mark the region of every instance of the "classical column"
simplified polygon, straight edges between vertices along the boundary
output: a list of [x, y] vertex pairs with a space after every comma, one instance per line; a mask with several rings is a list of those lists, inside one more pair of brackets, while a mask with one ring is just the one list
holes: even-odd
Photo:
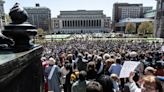
[[75, 21], [73, 19], [73, 29], [75, 26]]
[[76, 20], [76, 27], [78, 27], [78, 20]]
[[78, 27], [80, 27], [80, 20], [78, 20]]
[[67, 21], [65, 19], [65, 29], [67, 26]]
[[62, 19], [62, 27], [64, 27], [64, 21]]
[[99, 20], [99, 27], [101, 27], [101, 20]]
[[88, 20], [86, 20], [86, 27], [88, 27]]
[[72, 27], [72, 20], [68, 21], [70, 22], [70, 27]]
[[82, 26], [82, 20], [80, 21], [81, 23], [81, 28]]
[[73, 21], [71, 19], [70, 24], [71, 22], [71, 29], [73, 26]]
[[64, 29], [66, 26], [66, 21], [64, 19]]
[[66, 29], [68, 26], [68, 21], [66, 19]]
[[82, 20], [82, 27], [84, 27], [84, 20]]
[[84, 20], [84, 27], [86, 27], [86, 20]]
[[78, 21], [74, 20], [74, 27], [77, 27], [77, 22]]
[[98, 20], [95, 21], [97, 22], [96, 25], [98, 28]]
[[94, 20], [94, 27], [96, 27], [96, 20]]
[[70, 27], [70, 21], [68, 19], [68, 27]]
[[89, 20], [89, 28], [91, 25], [91, 20]]

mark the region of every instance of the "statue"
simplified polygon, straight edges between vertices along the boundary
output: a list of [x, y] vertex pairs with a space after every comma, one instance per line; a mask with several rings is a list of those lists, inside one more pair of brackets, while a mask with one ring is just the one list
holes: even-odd
[[19, 5], [17, 2], [10, 11], [9, 15], [11, 18], [13, 24], [20, 24], [26, 21], [28, 17], [28, 15], [26, 11], [24, 10], [22, 9], [24, 8], [19, 7]]
[[[13, 49], [17, 52], [25, 51], [30, 49], [34, 47], [34, 45], [29, 41], [31, 41], [31, 37], [35, 36], [37, 34], [36, 27], [26, 22], [28, 18], [28, 15], [26, 11], [21, 7], [20, 7], [19, 3], [17, 3], [13, 6], [14, 7], [10, 9], [10, 13], [9, 14], [11, 18], [12, 22], [12, 23], [9, 24], [4, 27], [6, 29], [2, 30], [2, 34], [5, 36], [0, 36], [0, 40], [1, 38], [4, 42], [4, 43], [8, 45], [8, 47]], [[0, 41], [2, 42], [1, 39]]]
[[6, 37], [1, 34], [0, 35], [0, 49], [7, 48], [9, 46], [13, 46], [14, 44], [14, 42], [10, 39]]

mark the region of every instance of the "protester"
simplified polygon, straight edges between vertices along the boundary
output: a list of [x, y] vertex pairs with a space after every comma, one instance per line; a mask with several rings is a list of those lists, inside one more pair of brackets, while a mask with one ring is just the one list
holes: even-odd
[[151, 75], [144, 76], [142, 79], [141, 88], [137, 87], [137, 86], [134, 81], [133, 79], [134, 75], [133, 71], [130, 75], [129, 79], [130, 83], [129, 88], [130, 86], [130, 92], [163, 92], [161, 80], [160, 82], [155, 76]]
[[104, 75], [100, 76], [97, 80], [102, 86], [103, 88], [103, 92], [114, 92], [114, 86], [112, 80], [109, 75]]
[[64, 92], [71, 92], [72, 83], [71, 82], [71, 75], [73, 72], [71, 63], [67, 63], [66, 67], [69, 72], [66, 74], [66, 77], [64, 87]]
[[73, 83], [72, 87], [72, 91], [70, 92], [86, 92], [86, 88], [88, 83], [90, 82], [86, 80], [87, 73], [84, 71], [80, 71], [79, 76], [79, 80], [78, 80], [74, 83]]
[[55, 64], [57, 62], [52, 58], [50, 58], [48, 62], [49, 66], [47, 68], [46, 66], [45, 72], [46, 72], [48, 76], [47, 80], [48, 78], [48, 90], [51, 91], [57, 92], [61, 92], [60, 83], [60, 71], [59, 67]]
[[101, 84], [95, 81], [90, 81], [87, 86], [86, 91], [87, 92], [103, 92], [103, 88]]
[[121, 61], [120, 59], [116, 59], [116, 63], [111, 65], [108, 71], [110, 75], [111, 74], [116, 74], [118, 77], [120, 74], [120, 72], [122, 68]]
[[118, 76], [115, 74], [111, 74], [110, 78], [112, 79], [113, 85], [114, 86], [113, 90], [116, 92], [120, 92], [120, 88], [119, 87], [120, 85]]
[[155, 75], [156, 71], [157, 70], [152, 67], [146, 67], [145, 71], [145, 75]]
[[[44, 73], [45, 78], [50, 84], [48, 85], [49, 91], [59, 92], [58, 91], [59, 88], [61, 92], [61, 87], [64, 83], [64, 92], [76, 92], [76, 90], [81, 90], [80, 86], [78, 86], [86, 83], [80, 79], [81, 74], [78, 73], [81, 71], [85, 71], [87, 72], [86, 79], [85, 81], [98, 81], [103, 87], [103, 92], [106, 92], [104, 91], [111, 92], [115, 91], [118, 92], [134, 92], [136, 91], [132, 91], [135, 86], [138, 88], [134, 88], [141, 91], [142, 87], [142, 81], [147, 81], [145, 80], [146, 76], [145, 75], [149, 76], [153, 76], [155, 77], [155, 81], [156, 83], [156, 78], [162, 80], [164, 76], [164, 55], [163, 51], [161, 51], [162, 44], [159, 42], [155, 44], [147, 41], [143, 41], [141, 40], [137, 41], [129, 40], [131, 41], [121, 40], [92, 40], [76, 39], [72, 39], [74, 40], [49, 42], [44, 46], [43, 56], [41, 60], [42, 60], [43, 66], [43, 70], [45, 67], [45, 75]], [[136, 62], [140, 63], [134, 71], [135, 71], [135, 76], [133, 77], [133, 81], [129, 80], [125, 78], [119, 78], [120, 72], [122, 68], [122, 65], [127, 61]], [[58, 77], [62, 82], [62, 84], [58, 81]], [[60, 71], [62, 76], [58, 76]], [[112, 85], [109, 88], [109, 85], [107, 87], [107, 83], [108, 84]], [[58, 88], [57, 90], [53, 89], [56, 87]], [[151, 87], [156, 87], [156, 84]], [[51, 73], [51, 70], [53, 70], [53, 73]], [[94, 86], [96, 85], [94, 85], [89, 87], [89, 88]], [[50, 57], [50, 58], [48, 61], [48, 57]], [[54, 61], [52, 62], [48, 62], [50, 61]], [[100, 84], [94, 83], [98, 85]], [[55, 86], [50, 86], [53, 85]], [[87, 88], [86, 91], [87, 92]]]
[[104, 70], [105, 74], [111, 75], [110, 74], [109, 69], [111, 66], [111, 65], [115, 63], [115, 60], [113, 59], [107, 59], [105, 62], [105, 72]]
[[94, 61], [92, 61], [88, 63], [87, 66], [87, 80], [95, 80], [97, 76], [97, 74], [96, 65]]

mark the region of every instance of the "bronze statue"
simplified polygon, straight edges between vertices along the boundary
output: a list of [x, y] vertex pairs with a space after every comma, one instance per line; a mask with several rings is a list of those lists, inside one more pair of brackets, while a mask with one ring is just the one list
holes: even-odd
[[0, 42], [1, 40], [0, 44], [3, 43], [3, 44], [7, 44], [9, 48], [13, 48], [14, 50], [20, 52], [18, 51], [23, 51], [28, 50], [34, 47], [34, 46], [31, 42], [30, 44], [31, 37], [35, 36], [37, 34], [36, 29], [36, 27], [32, 25], [27, 22], [26, 22], [28, 18], [28, 15], [26, 11], [21, 7], [20, 7], [19, 3], [17, 3], [10, 9], [10, 13], [9, 14], [12, 21], [13, 22], [9, 24], [4, 27], [6, 29], [2, 30], [2, 34], [5, 36], [0, 36]]
[[25, 22], [27, 20], [28, 16], [27, 12], [22, 8], [20, 7], [19, 3], [17, 3], [13, 6], [14, 7], [10, 9], [10, 11], [9, 15], [11, 19], [13, 24], [21, 24]]

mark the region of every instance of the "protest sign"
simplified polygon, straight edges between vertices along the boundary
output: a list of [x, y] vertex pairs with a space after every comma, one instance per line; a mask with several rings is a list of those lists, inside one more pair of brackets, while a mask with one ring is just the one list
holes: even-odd
[[162, 50], [164, 53], [164, 44], [161, 48], [161, 52]]
[[125, 78], [129, 77], [130, 72], [134, 71], [136, 67], [140, 64], [140, 62], [132, 61], [125, 61], [122, 68], [120, 73], [119, 78]]

